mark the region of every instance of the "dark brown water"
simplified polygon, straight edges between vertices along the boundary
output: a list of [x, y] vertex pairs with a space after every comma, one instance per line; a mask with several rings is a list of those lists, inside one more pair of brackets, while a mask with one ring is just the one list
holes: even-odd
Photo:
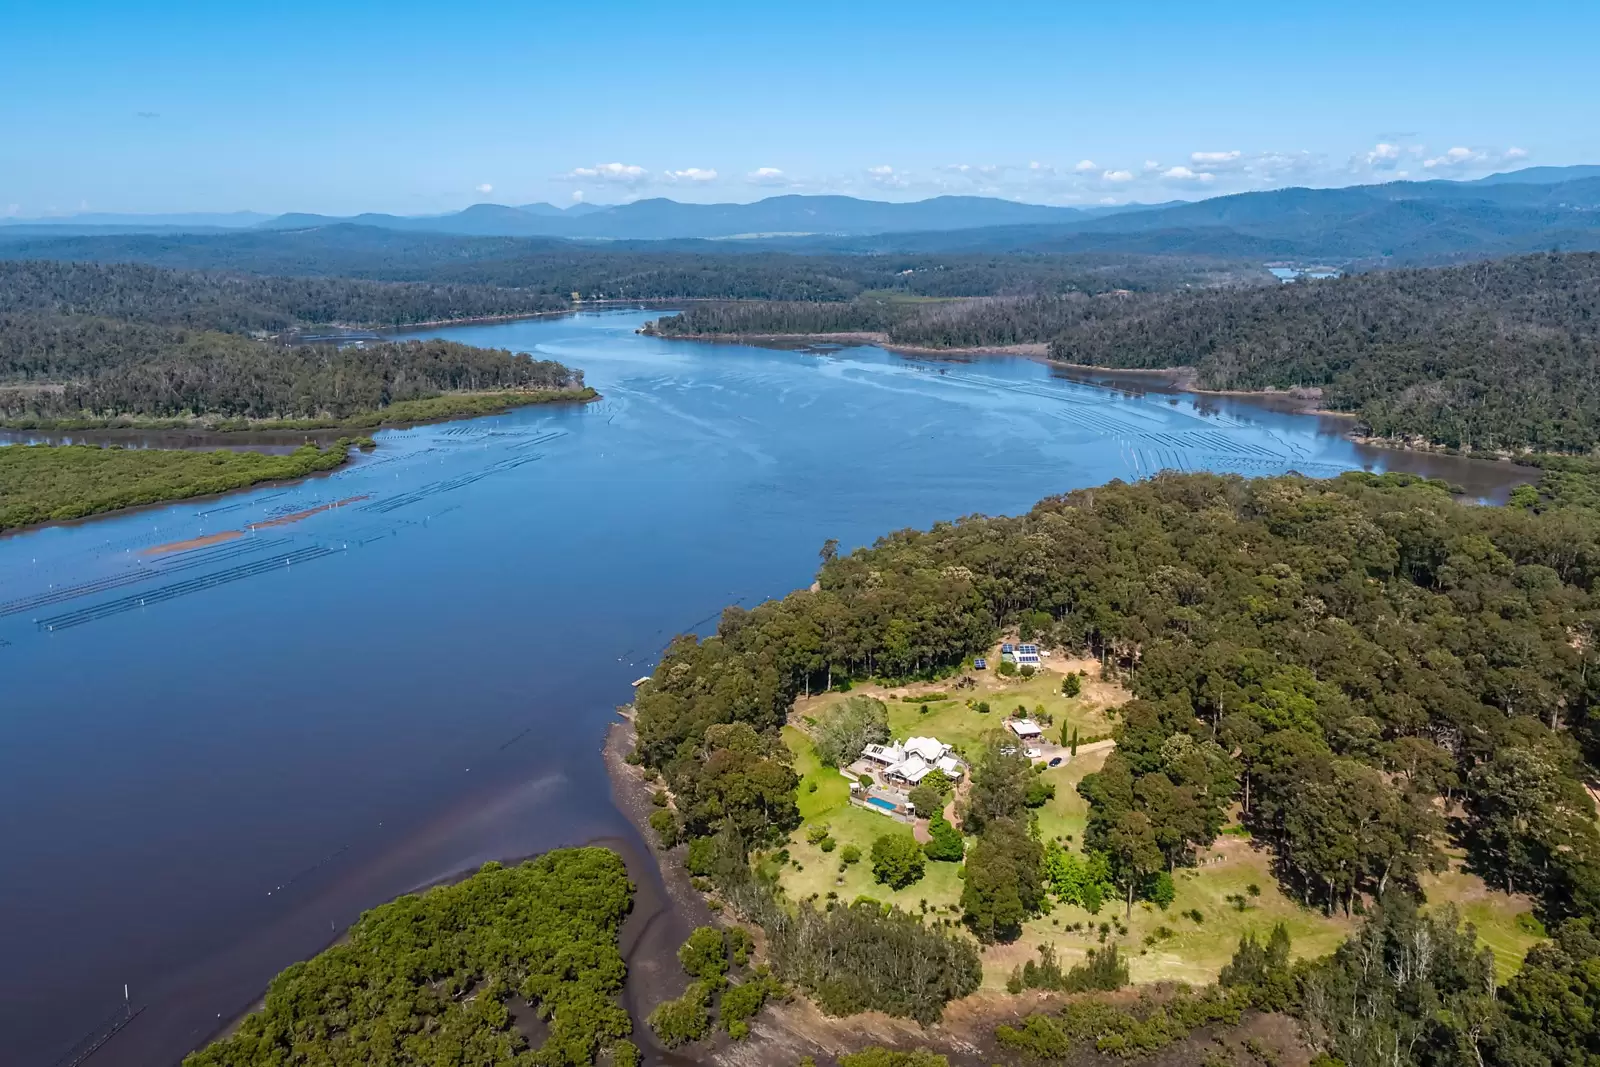
[[[1440, 467], [1443, 460], [1359, 449], [1329, 422], [1234, 401], [1101, 388], [1071, 381], [1021, 359], [938, 365], [863, 348], [822, 354], [668, 342], [635, 335], [644, 314], [619, 313], [433, 330], [432, 335], [534, 352], [582, 367], [604, 401], [382, 433], [378, 452], [327, 478], [0, 539], [0, 1045], [3, 1063], [45, 1067], [121, 1008], [124, 982], [141, 1014], [90, 1060], [91, 1066], [173, 1063], [260, 994], [272, 973], [320, 948], [367, 906], [481, 863], [603, 838], [639, 842], [612, 804], [599, 749], [614, 710], [674, 633], [709, 629], [726, 603], [751, 603], [808, 584], [825, 538], [855, 547], [889, 530], [979, 512], [1019, 512], [1044, 495], [1169, 468], [1325, 475], [1358, 466], [1425, 468], [1491, 499], [1505, 492], [1514, 471]], [[308, 512], [310, 516], [187, 551], [148, 551]]]

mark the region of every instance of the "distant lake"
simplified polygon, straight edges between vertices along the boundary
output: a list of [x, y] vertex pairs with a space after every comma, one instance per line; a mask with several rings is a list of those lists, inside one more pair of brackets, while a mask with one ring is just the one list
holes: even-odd
[[1334, 278], [1340, 276], [1340, 271], [1328, 269], [1305, 269], [1290, 267], [1268, 267], [1269, 272], [1283, 282], [1293, 281], [1301, 277], [1316, 279]]
[[466, 867], [604, 836], [638, 840], [612, 804], [599, 753], [602, 732], [674, 633], [711, 630], [725, 604], [753, 604], [810, 583], [824, 539], [859, 547], [888, 531], [978, 513], [1018, 513], [1049, 494], [1170, 469], [1325, 475], [1358, 467], [1420, 469], [1496, 500], [1527, 474], [1503, 465], [1366, 449], [1341, 436], [1348, 421], [1293, 414], [1243, 400], [1167, 393], [1123, 377], [1114, 388], [1071, 379], [1037, 362], [1005, 358], [941, 363], [867, 348], [789, 351], [659, 340], [634, 333], [654, 312], [619, 312], [436, 329], [421, 334], [535, 353], [583, 368], [603, 401], [378, 434], [380, 449], [330, 477], [0, 538], [0, 1047], [8, 1064], [45, 1066], [121, 1009], [124, 982], [143, 1013], [96, 1054], [89, 1067], [174, 1062], [260, 994], [272, 973], [320, 948], [364, 908]]

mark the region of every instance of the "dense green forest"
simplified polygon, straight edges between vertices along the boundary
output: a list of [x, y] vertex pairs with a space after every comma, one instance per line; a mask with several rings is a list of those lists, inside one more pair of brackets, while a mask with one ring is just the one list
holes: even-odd
[[965, 298], [945, 301], [911, 301], [874, 293], [840, 303], [785, 301], [758, 301], [699, 305], [655, 321], [650, 332], [667, 337], [809, 334], [860, 332], [882, 333], [891, 344], [946, 349], [975, 348], [1046, 342], [1063, 328], [1063, 324], [1090, 313], [1102, 303], [1122, 295], [1077, 293]]
[[[631, 906], [633, 889], [619, 856], [605, 849], [590, 847], [555, 851], [512, 868], [492, 863], [460, 883], [401, 898], [365, 913], [342, 943], [285, 970], [271, 983], [264, 1003], [229, 1036], [184, 1059], [185, 1067], [247, 1067], [466, 1064], [476, 1067], [572, 1067], [592, 1063], [600, 1050], [624, 1042], [632, 1024], [617, 999], [627, 972], [618, 948], [618, 931]], [[532, 1005], [547, 1027], [545, 1042], [533, 1050], [512, 1020], [510, 1004], [517, 999]]]
[[948, 348], [1049, 341], [1051, 357], [1064, 362], [1116, 368], [1194, 368], [1202, 388], [1228, 390], [1317, 389], [1325, 407], [1357, 413], [1368, 432], [1376, 436], [1417, 438], [1450, 447], [1582, 453], [1600, 445], [1600, 254], [1548, 254], [1443, 269], [1384, 272], [1274, 286], [1212, 288], [1159, 293], [1035, 295], [929, 304], [857, 299], [839, 308], [772, 303], [697, 307], [657, 322], [662, 335], [797, 333], [870, 330], [884, 332], [893, 343]]
[[1320, 387], [1326, 406], [1358, 413], [1371, 432], [1380, 436], [1416, 436], [1462, 448], [1587, 452], [1600, 443], [1600, 254], [1571, 254], [1533, 256], [1448, 269], [1391, 272], [1224, 293], [1180, 294], [1111, 302], [1117, 310], [1066, 326], [1052, 342], [1052, 356], [1069, 362], [1120, 367], [1195, 366], [1202, 387], [1222, 389]]
[[246, 233], [67, 237], [0, 235], [0, 258], [142, 264], [157, 267], [313, 278], [344, 278], [492, 287], [565, 302], [577, 291], [585, 299], [662, 300], [714, 299], [847, 300], [865, 291], [884, 290], [938, 297], [1045, 292], [1169, 289], [1177, 286], [1271, 281], [1258, 265], [1195, 253], [1176, 256], [949, 253], [807, 255], [776, 252], [729, 241], [612, 243], [599, 247], [540, 238], [474, 237], [402, 232], [339, 224], [300, 231], [251, 231]]
[[24, 445], [0, 447], [0, 531], [48, 521], [61, 521], [138, 505], [225, 492], [268, 481], [297, 479], [341, 466], [356, 442], [342, 440], [325, 450], [309, 444], [286, 456], [221, 450], [207, 452], [70, 445], [66, 446]]
[[[178, 272], [139, 266], [0, 262], [0, 422], [24, 428], [85, 427], [127, 420], [297, 420], [324, 425], [378, 425], [376, 413], [450, 394], [523, 392], [487, 405], [466, 397], [460, 410], [468, 413], [544, 397], [533, 395], [583, 389], [581, 373], [554, 361], [440, 341], [370, 342], [351, 345], [287, 345], [253, 336], [331, 322], [382, 324], [431, 318], [527, 312], [565, 304], [544, 296], [468, 286], [413, 285]], [[433, 405], [434, 417], [457, 411]]]
[[[1545, 921], [1600, 916], [1600, 830], [1585, 786], [1600, 755], [1599, 672], [1592, 672], [1600, 518], [1570, 469], [1502, 509], [1457, 504], [1443, 486], [1408, 476], [1351, 474], [1330, 481], [1178, 475], [1075, 491], [1013, 518], [974, 518], [896, 534], [822, 566], [819, 589], [724, 614], [715, 638], [676, 640], [638, 699], [638, 759], [663, 773], [678, 800], [681, 832], [723, 859], [700, 866], [770, 927], [779, 912], [743, 887], [739, 856], [774, 845], [797, 823], [794, 775], [777, 734], [796, 696], [853, 678], [937, 678], [988, 647], [1004, 626], [1026, 625], [1052, 646], [1094, 654], [1136, 694], [1119, 713], [1116, 751], [1080, 787], [1091, 808], [1085, 848], [1129, 901], [1160, 892], [1163, 878], [1213, 840], [1231, 810], [1274, 855], [1284, 888], [1314, 908], [1353, 913], [1393, 893], [1413, 894], [1447, 842], [1457, 842], [1491, 885], [1536, 896]], [[980, 939], [1005, 940], [1045, 904], [1044, 849], [1028, 829], [1026, 759], [994, 744], [974, 764], [964, 821], [979, 839], [966, 864], [965, 923]]]
[[274, 333], [309, 325], [397, 326], [421, 322], [523, 314], [568, 308], [570, 301], [561, 295], [479, 285], [379, 282], [338, 278], [265, 277], [248, 274], [159, 269], [135, 264], [66, 263], [0, 260], [0, 316], [21, 315], [91, 316], [236, 333], [262, 331]]
[[77, 316], [0, 315], [0, 421], [16, 426], [88, 425], [130, 415], [152, 419], [318, 419], [341, 425], [359, 413], [384, 411], [394, 405], [452, 393], [583, 390], [582, 374], [557, 362], [438, 340], [290, 347], [219, 332]]

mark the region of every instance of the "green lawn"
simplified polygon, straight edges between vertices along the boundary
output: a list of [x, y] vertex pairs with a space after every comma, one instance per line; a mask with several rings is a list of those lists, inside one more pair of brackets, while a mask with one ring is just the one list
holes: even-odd
[[[1078, 729], [1082, 738], [1110, 733], [1111, 721], [1101, 708], [1080, 698], [1066, 698], [1059, 693], [1060, 676], [1035, 676], [1037, 678], [977, 693], [963, 693], [956, 699], [925, 703], [907, 703], [892, 695], [876, 694], [887, 703], [890, 731], [895, 740], [904, 740], [912, 736], [933, 736], [966, 754], [972, 754], [986, 734], [1003, 726], [1006, 719], [1023, 707], [1033, 717], [1042, 706], [1053, 723], [1045, 729], [1051, 742], [1061, 739], [1063, 727]], [[975, 709], [976, 703], [987, 702], [991, 710], [986, 714]]]
[[[1050, 740], [1058, 740], [1063, 725], [1078, 728], [1083, 736], [1110, 734], [1113, 720], [1106, 714], [1104, 703], [1086, 692], [1077, 697], [1065, 697], [1061, 691], [1063, 675], [1047, 669], [1028, 679], [1017, 677], [1007, 679], [992, 671], [978, 675], [979, 685], [975, 691], [964, 695], [990, 704], [994, 716], [1003, 719], [1023, 708], [1030, 717], [1036, 717], [1041, 706], [1054, 723], [1046, 730]], [[1119, 693], [1114, 701], [1118, 704], [1127, 699], [1127, 694]]]
[[[1029, 678], [1000, 676], [995, 670], [966, 672], [975, 684], [971, 689], [956, 690], [953, 679], [937, 683], [922, 683], [891, 688], [873, 683], [858, 684], [852, 692], [875, 697], [887, 705], [892, 736], [899, 741], [912, 736], [933, 736], [969, 753], [987, 732], [1002, 727], [1005, 720], [1020, 708], [1033, 717], [1042, 708], [1051, 721], [1046, 738], [1053, 742], [1061, 739], [1063, 729], [1077, 728], [1082, 738], [1109, 736], [1115, 721], [1107, 710], [1129, 699], [1129, 694], [1116, 685], [1090, 678], [1081, 696], [1069, 698], [1061, 693], [1064, 661]], [[795, 701], [795, 720], [814, 719], [845, 698], [839, 693], [822, 693]], [[900, 696], [947, 692], [952, 699], [922, 704], [902, 701]], [[974, 710], [981, 701], [991, 708], [987, 714]], [[992, 663], [998, 663], [998, 651], [991, 655]]]
[[912, 736], [932, 736], [945, 743], [952, 745], [965, 756], [974, 753], [984, 734], [1002, 724], [1002, 718], [994, 714], [981, 714], [967, 707], [964, 701], [944, 701], [928, 704], [903, 703], [896, 699], [887, 702], [891, 735], [895, 740], [903, 741]]
[[[1287, 924], [1297, 958], [1332, 953], [1359, 921], [1307, 908], [1282, 893], [1270, 869], [1270, 855], [1244, 838], [1225, 836], [1201, 854], [1199, 867], [1176, 872], [1176, 900], [1167, 912], [1139, 902], [1134, 907], [1127, 936], [1111, 932], [1129, 955], [1131, 977], [1137, 984], [1175, 979], [1199, 985], [1212, 981], [1248, 931], [1264, 939], [1278, 921]], [[846, 901], [864, 894], [918, 911], [923, 900], [942, 915], [953, 916], [960, 893], [959, 865], [929, 863], [924, 880], [896, 894], [873, 882], [868, 857], [872, 840], [882, 833], [911, 833], [905, 825], [848, 804], [848, 783], [834, 769], [821, 766], [806, 734], [792, 727], [783, 732], [802, 778], [799, 805], [805, 823], [788, 845], [793, 862], [779, 878], [794, 900], [833, 892]], [[927, 692], [941, 687], [926, 685], [891, 691], [865, 686], [857, 689], [886, 701], [893, 736], [932, 735], [967, 752], [1021, 703], [1031, 711], [1040, 703], [1056, 718], [1055, 737], [1063, 722], [1076, 725], [1084, 736], [1109, 732], [1113, 720], [1104, 712], [1115, 693], [1097, 682], [1094, 693], [1070, 700], [1059, 694], [1060, 673], [1046, 672], [1027, 681], [980, 674], [978, 689], [961, 692], [959, 699], [922, 705], [898, 701], [899, 692]], [[1479, 878], [1455, 870], [1423, 880], [1430, 906], [1452, 901], [1494, 954], [1500, 980], [1509, 978], [1538, 937], [1516, 926], [1517, 915], [1529, 911], [1530, 901], [1491, 890]], [[1078, 961], [1099, 944], [1097, 924], [1124, 916], [1122, 904], [1110, 901], [1096, 917], [1068, 905], [1029, 922], [1017, 943], [984, 950], [985, 986], [1001, 989], [1013, 967], [1035, 956], [1039, 945], [1052, 942], [1067, 965]], [[1056, 787], [1056, 797], [1036, 812], [1043, 839], [1068, 839], [1080, 849], [1088, 808], [1075, 789], [1085, 775], [1101, 768], [1109, 750], [1096, 750], [1044, 774]], [[807, 827], [825, 822], [840, 847], [851, 842], [863, 850], [863, 862], [841, 873], [839, 851], [827, 855], [805, 841]], [[815, 715], [840, 698], [836, 693], [807, 700], [804, 714]], [[967, 706], [968, 699], [989, 701], [992, 712], [983, 716]], [[1203, 916], [1199, 924], [1185, 914], [1194, 908]], [[1243, 911], [1229, 897], [1244, 897]]]
[[[1203, 851], [1200, 866], [1176, 872], [1176, 900], [1166, 912], [1144, 903], [1135, 903], [1127, 936], [1118, 938], [1130, 956], [1130, 976], [1135, 983], [1174, 980], [1203, 984], [1213, 980], [1236, 949], [1239, 939], [1251, 930], [1264, 939], [1277, 921], [1287, 924], [1296, 957], [1314, 957], [1332, 953], [1359, 922], [1361, 917], [1325, 916], [1319, 908], [1305, 908], [1281, 891], [1270, 869], [1270, 853], [1253, 848], [1249, 839], [1223, 836], [1213, 849]], [[1478, 877], [1454, 870], [1424, 879], [1424, 889], [1432, 906], [1454, 901], [1463, 920], [1473, 923], [1481, 942], [1495, 954], [1497, 977], [1503, 982], [1515, 973], [1528, 949], [1541, 939], [1516, 926], [1516, 916], [1529, 910], [1530, 901], [1489, 889]], [[984, 953], [986, 986], [1002, 987], [1013, 966], [1033, 956], [1040, 943], [1053, 942], [1064, 961], [1077, 962], [1099, 941], [1095, 924], [1124, 916], [1124, 904], [1110, 901], [1096, 917], [1072, 906], [1057, 907], [1051, 915], [1030, 921], [1017, 945], [997, 947]], [[1145, 939], [1164, 925], [1172, 934], [1146, 945]], [[1078, 922], [1092, 924], [1089, 930], [1069, 932], [1064, 928]], [[1198, 924], [1184, 914], [1198, 908], [1205, 920]], [[1241, 912], [1229, 896], [1243, 896], [1247, 905]], [[1259, 888], [1259, 897], [1249, 894], [1249, 885]]]
[[792, 726], [783, 728], [783, 737], [794, 758], [794, 769], [801, 777], [798, 795], [798, 808], [803, 819], [810, 820], [842, 806], [848, 806], [849, 784], [837, 769], [825, 766], [821, 763], [810, 740], [804, 732]]
[[1528, 950], [1544, 939], [1519, 927], [1516, 917], [1532, 912], [1531, 899], [1490, 889], [1480, 878], [1461, 870], [1453, 864], [1452, 869], [1442, 874], [1425, 878], [1421, 883], [1430, 907], [1450, 902], [1455, 903], [1461, 919], [1473, 925], [1480, 941], [1494, 953], [1497, 978], [1506, 982], [1519, 968]]
[[[849, 785], [836, 769], [821, 765], [809, 738], [798, 728], [786, 727], [782, 736], [793, 754], [796, 773], [801, 775], [798, 806], [804, 822], [787, 843], [792, 862], [780, 874], [780, 882], [791, 899], [800, 900], [815, 894], [821, 902], [831, 891], [846, 902], [864, 894], [915, 911], [920, 909], [921, 901], [952, 903], [960, 896], [959, 864], [928, 862], [924, 879], [903, 890], [894, 891], [873, 881], [869, 853], [874, 840], [883, 834], [912, 834], [910, 826], [848, 803]], [[828, 854], [806, 840], [808, 829], [826, 824], [838, 847]], [[841, 873], [841, 851], [846, 844], [854, 844], [862, 850], [862, 861]], [[815, 793], [809, 789], [812, 782], [818, 783]]]
[[[1202, 866], [1176, 873], [1176, 901], [1166, 912], [1142, 902], [1135, 902], [1126, 937], [1110, 932], [1130, 958], [1130, 976], [1135, 983], [1178, 980], [1200, 985], [1214, 980], [1246, 932], [1253, 931], [1264, 940], [1278, 921], [1288, 925], [1295, 956], [1318, 956], [1333, 951], [1352, 927], [1342, 918], [1323, 916], [1318, 909], [1307, 909], [1282, 894], [1270, 872], [1267, 852], [1253, 850], [1245, 839], [1222, 838], [1218, 849], [1202, 854]], [[1014, 966], [1035, 957], [1039, 944], [1053, 943], [1064, 962], [1076, 963], [1085, 957], [1088, 949], [1099, 945], [1097, 924], [1125, 917], [1125, 904], [1111, 900], [1094, 917], [1076, 906], [1058, 906], [1050, 915], [1029, 921], [1017, 943], [985, 951], [985, 985], [1000, 988]], [[1248, 906], [1241, 912], [1228, 898], [1231, 894], [1244, 896]], [[1197, 923], [1183, 913], [1198, 908], [1204, 921]], [[1163, 926], [1170, 935], [1145, 944]], [[1261, 895], [1250, 897], [1248, 886], [1255, 884]], [[1087, 924], [1083, 930], [1067, 930], [1073, 923]]]
[[1077, 786], [1085, 776], [1101, 769], [1110, 750], [1103, 749], [1082, 753], [1060, 767], [1043, 771], [1043, 779], [1056, 785], [1056, 796], [1037, 811], [1041, 836], [1046, 842], [1060, 837], [1069, 840], [1071, 848], [1080, 849], [1088, 815], [1088, 805], [1077, 792]]

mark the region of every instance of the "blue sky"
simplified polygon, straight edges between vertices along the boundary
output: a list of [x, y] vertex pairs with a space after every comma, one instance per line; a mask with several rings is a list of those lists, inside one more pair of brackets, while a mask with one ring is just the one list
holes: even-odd
[[652, 195], [699, 201], [750, 200], [780, 192], [839, 192], [890, 200], [965, 192], [1060, 204], [1162, 200], [1293, 184], [1333, 185], [1390, 178], [1471, 176], [1521, 165], [1600, 162], [1600, 90], [1592, 73], [1600, 3], [1193, 3], [681, 3], [671, 4], [279, 3], [262, 5], [0, 0], [0, 215], [29, 216], [84, 211], [448, 212], [475, 202], [618, 202]]

